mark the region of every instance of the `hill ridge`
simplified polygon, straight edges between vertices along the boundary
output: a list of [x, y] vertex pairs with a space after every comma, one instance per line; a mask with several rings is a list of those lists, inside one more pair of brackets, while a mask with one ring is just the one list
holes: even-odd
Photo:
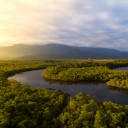
[[62, 44], [59, 44], [52, 43], [43, 45], [38, 45], [20, 44], [16, 44], [12, 46], [10, 46], [0, 47], [0, 59], [9, 59], [7, 58], [14, 59], [24, 59], [22, 60], [30, 59], [34, 60], [41, 59], [77, 59], [113, 59], [127, 59], [128, 57], [128, 52], [126, 51], [124, 52], [119, 50], [106, 48], [102, 48], [88, 47], [82, 47], [70, 46]]

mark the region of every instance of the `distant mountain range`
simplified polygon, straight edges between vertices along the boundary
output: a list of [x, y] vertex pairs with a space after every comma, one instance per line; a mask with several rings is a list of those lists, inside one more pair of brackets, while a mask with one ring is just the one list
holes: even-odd
[[10, 59], [27, 60], [33, 60], [50, 59], [90, 59], [88, 58], [93, 59], [128, 59], [128, 53], [126, 50], [125, 52], [113, 49], [103, 48], [85, 47], [76, 47], [59, 44], [55, 44], [39, 45], [32, 45], [20, 44], [16, 44], [16, 45], [5, 47], [0, 47], [0, 59]]

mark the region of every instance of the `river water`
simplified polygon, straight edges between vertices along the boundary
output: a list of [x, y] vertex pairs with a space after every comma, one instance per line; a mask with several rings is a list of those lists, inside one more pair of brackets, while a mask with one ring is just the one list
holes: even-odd
[[[84, 94], [88, 94], [95, 98], [99, 100], [106, 101], [111, 101], [115, 103], [122, 104], [128, 104], [128, 90], [124, 90], [110, 87], [104, 83], [94, 82], [66, 82], [58, 81], [48, 80], [42, 77], [42, 75], [43, 69], [39, 70], [37, 70], [29, 71], [21, 73], [15, 74], [15, 75], [8, 78], [9, 80], [12, 79], [13, 79], [21, 83], [28, 83], [30, 86], [35, 87], [41, 87], [39, 88], [49, 87], [53, 89], [59, 89], [63, 91], [64, 92], [68, 93], [72, 96], [74, 96], [80, 92], [83, 92]], [[117, 70], [128, 71], [128, 67], [123, 67], [119, 68], [114, 69]]]

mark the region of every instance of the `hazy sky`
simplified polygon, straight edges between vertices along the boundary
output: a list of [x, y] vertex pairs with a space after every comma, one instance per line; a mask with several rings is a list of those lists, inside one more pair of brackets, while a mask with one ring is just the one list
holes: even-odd
[[38, 44], [57, 43], [68, 44], [66, 45], [82, 46], [101, 47], [114, 48], [122, 50], [128, 50], [128, 0], [0, 0], [0, 45], [10, 45], [19, 43], [30, 44]]

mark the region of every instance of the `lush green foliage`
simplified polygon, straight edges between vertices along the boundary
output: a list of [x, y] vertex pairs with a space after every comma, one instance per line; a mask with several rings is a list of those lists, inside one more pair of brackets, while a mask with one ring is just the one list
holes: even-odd
[[43, 128], [47, 127], [51, 128], [52, 126], [55, 122], [58, 115], [60, 114], [67, 103], [67, 94], [63, 93], [62, 92], [58, 90], [54, 91], [52, 89], [48, 88], [46, 88], [42, 89], [29, 87], [27, 84], [19, 84], [18, 82], [14, 81], [9, 81], [9, 86], [3, 87], [1, 87], [0, 92], [0, 105], [1, 103], [0, 110], [0, 128]]
[[[128, 65], [128, 61], [121, 60], [119, 61], [115, 61], [111, 62], [107, 61], [100, 61], [94, 62], [96, 61], [86, 62], [73, 62], [65, 63], [52, 67], [48, 68], [43, 72], [43, 76], [48, 79], [58, 80], [69, 81], [83, 81], [88, 80], [93, 81], [91, 80], [102, 81], [106, 81], [108, 85], [117, 87], [122, 88], [128, 88], [128, 81], [127, 83], [128, 76], [128, 72], [124, 71], [114, 70], [112, 68], [120, 66], [126, 66]], [[116, 85], [116, 80], [118, 81]]]
[[8, 81], [7, 78], [8, 76], [18, 72], [36, 69], [45, 68], [51, 66], [45, 71], [51, 79], [55, 76], [60, 79], [67, 80], [85, 80], [85, 78], [88, 80], [115, 80], [115, 82], [124, 80], [124, 82], [127, 86], [126, 78], [128, 73], [120, 71], [115, 71], [109, 68], [121, 66], [128, 66], [128, 60], [116, 61], [99, 61], [101, 60], [95, 61], [90, 60], [88, 61], [83, 61], [81, 60], [77, 61], [71, 60], [73, 61], [0, 61], [0, 128], [53, 128], [51, 127], [58, 128], [80, 128], [84, 127], [89, 128], [109, 128], [107, 127], [114, 128], [124, 128], [128, 127], [128, 105], [119, 105], [109, 102], [96, 101], [96, 100], [91, 98], [89, 95], [85, 95], [80, 93], [74, 97], [68, 98], [68, 94], [64, 93], [59, 90], [53, 90], [49, 88], [42, 88], [44, 89], [30, 87], [26, 84], [21, 84], [13, 80]]
[[118, 128], [124, 128], [128, 127], [128, 106], [124, 106], [115, 104], [111, 102], [105, 102], [99, 101], [97, 102], [88, 95], [85, 95], [81, 93], [80, 93], [75, 96], [77, 97], [71, 97], [68, 105], [64, 110], [64, 112], [58, 117], [58, 121], [61, 123], [60, 127], [67, 128], [67, 127], [72, 128]]
[[117, 78], [112, 79], [106, 83], [109, 85], [115, 87], [121, 88], [128, 89], [128, 78], [124, 79], [122, 79], [115, 77]]
[[67, 94], [63, 93], [60, 91], [55, 91], [51, 89], [47, 88], [43, 89], [35, 88], [30, 87], [26, 84], [21, 85], [21, 84], [15, 81], [9, 81], [7, 80], [7, 76], [12, 75], [15, 73], [34, 69], [47, 68], [45, 67], [57, 65], [61, 61], [0, 61], [0, 128], [23, 128], [50, 127], [54, 124], [55, 120], [54, 120], [60, 113], [63, 109], [64, 107], [67, 103]]
[[125, 79], [127, 78], [128, 72], [124, 72], [116, 70], [113, 70], [106, 67], [100, 67], [102, 66], [95, 67], [91, 67], [75, 68], [61, 68], [58, 66], [54, 67], [49, 68], [43, 72], [43, 75], [44, 77], [56, 80], [72, 81], [76, 81], [93, 80], [109, 80], [116, 77], [116, 78], [120, 78]]

